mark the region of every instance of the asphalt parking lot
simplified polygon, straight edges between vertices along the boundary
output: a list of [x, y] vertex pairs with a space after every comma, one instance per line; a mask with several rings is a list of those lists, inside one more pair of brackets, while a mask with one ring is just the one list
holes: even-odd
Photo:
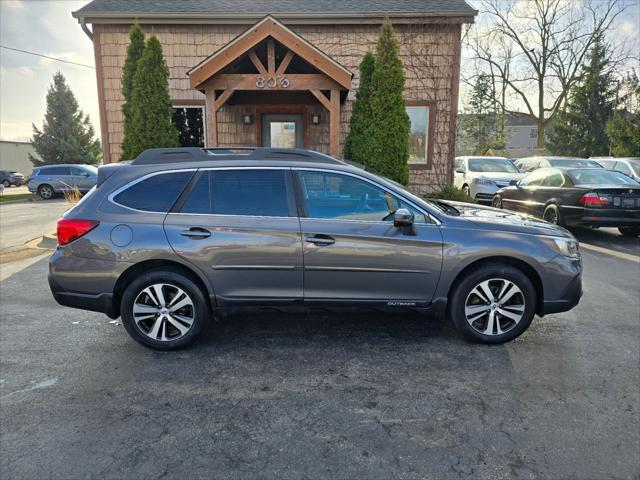
[[[153, 352], [131, 341], [120, 324], [104, 316], [58, 306], [48, 292], [45, 257], [0, 283], [0, 477], [5, 478], [309, 478], [639, 478], [640, 458], [640, 263], [583, 248], [585, 295], [574, 311], [536, 319], [527, 333], [514, 342], [500, 346], [479, 346], [464, 342], [450, 325], [439, 326], [416, 316], [310, 314], [305, 316], [270, 314], [230, 317], [212, 325], [193, 349], [172, 353]], [[604, 232], [589, 232], [589, 243], [640, 255], [640, 242]]]

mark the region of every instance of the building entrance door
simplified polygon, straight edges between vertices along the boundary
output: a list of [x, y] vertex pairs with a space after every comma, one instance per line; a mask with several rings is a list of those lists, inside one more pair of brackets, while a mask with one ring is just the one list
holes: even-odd
[[264, 147], [285, 148], [304, 148], [303, 114], [263, 114], [261, 119], [262, 123], [262, 144]]

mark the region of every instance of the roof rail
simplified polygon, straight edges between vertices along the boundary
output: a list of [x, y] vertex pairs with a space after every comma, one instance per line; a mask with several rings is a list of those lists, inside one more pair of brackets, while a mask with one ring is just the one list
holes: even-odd
[[297, 148], [242, 147], [232, 147], [226, 148], [222, 147], [210, 148], [188, 147], [178, 148], [159, 148], [145, 150], [133, 161], [132, 165], [164, 164], [222, 160], [260, 160], [264, 159], [275, 160], [285, 160], [306, 161], [318, 163], [345, 164], [344, 162], [319, 152]]

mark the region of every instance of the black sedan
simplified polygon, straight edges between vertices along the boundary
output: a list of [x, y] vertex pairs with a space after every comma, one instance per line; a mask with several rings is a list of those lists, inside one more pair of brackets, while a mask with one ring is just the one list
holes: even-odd
[[537, 170], [518, 181], [512, 181], [510, 185], [497, 191], [493, 198], [492, 205], [497, 208], [503, 208], [540, 217], [549, 222], [564, 226], [600, 226], [617, 227], [623, 235], [636, 236], [640, 235], [640, 183], [620, 173], [599, 168], [547, 168]]

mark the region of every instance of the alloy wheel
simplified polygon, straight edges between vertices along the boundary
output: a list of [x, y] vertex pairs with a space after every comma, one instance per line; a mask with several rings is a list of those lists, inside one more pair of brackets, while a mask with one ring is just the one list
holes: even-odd
[[468, 295], [465, 302], [465, 312], [466, 320], [473, 329], [484, 335], [492, 336], [504, 334], [512, 329], [522, 320], [525, 310], [525, 299], [522, 291], [516, 284], [509, 280], [498, 278], [493, 278], [482, 282], [475, 286]]
[[557, 211], [553, 208], [549, 208], [544, 212], [543, 219], [546, 221], [553, 224], [558, 224], [558, 216]]
[[12, 185], [11, 184], [8, 180], [5, 180], [1, 183], [5, 186], [4, 187], [8, 188]]
[[156, 341], [173, 341], [181, 338], [188, 333], [193, 325], [195, 314], [193, 300], [185, 291], [174, 285], [165, 283], [158, 283], [146, 287], [137, 295], [133, 305], [133, 317], [135, 324], [143, 334]]
[[52, 188], [46, 185], [41, 187], [40, 188], [39, 193], [42, 198], [45, 199], [49, 199], [53, 197], [53, 192]]
[[500, 197], [499, 196], [495, 196], [492, 201], [492, 206], [495, 208], [501, 209], [502, 207], [502, 202]]

